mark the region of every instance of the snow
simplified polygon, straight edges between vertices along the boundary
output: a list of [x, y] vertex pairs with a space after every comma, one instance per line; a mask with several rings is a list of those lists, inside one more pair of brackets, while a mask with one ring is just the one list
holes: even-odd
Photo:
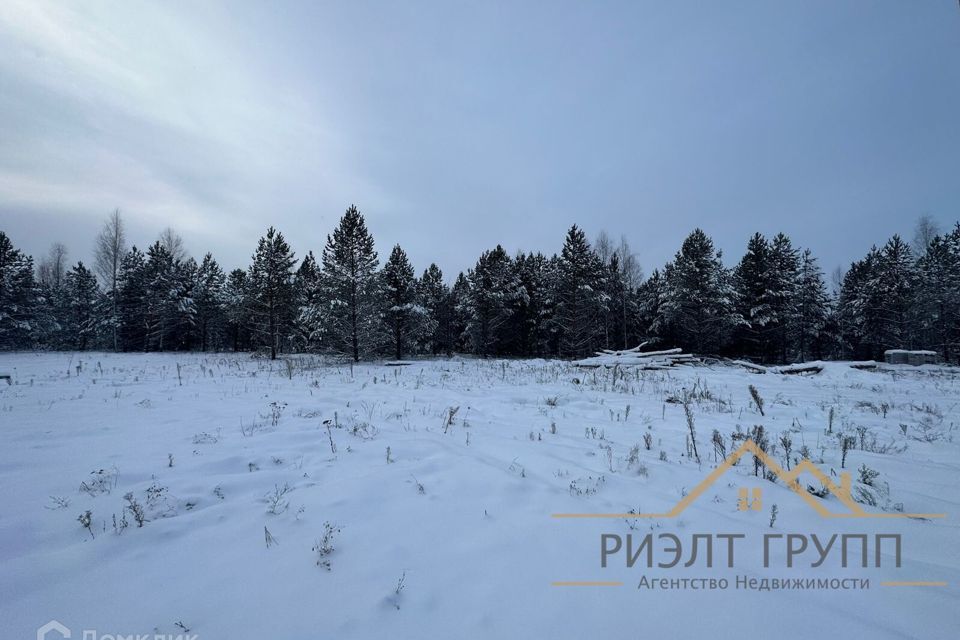
[[[728, 637], [753, 631], [761, 637], [949, 638], [957, 632], [960, 570], [956, 519], [960, 380], [955, 369], [889, 366], [870, 372], [827, 361], [817, 376], [757, 375], [738, 366], [688, 366], [659, 371], [589, 370], [554, 361], [452, 360], [336, 365], [308, 356], [270, 362], [242, 354], [0, 354], [0, 370], [13, 374], [13, 385], [0, 385], [0, 480], [5, 494], [0, 519], [0, 617], [4, 638], [31, 638], [49, 620], [105, 634], [182, 634], [178, 621], [200, 638]], [[949, 514], [946, 519], [822, 519], [782, 483], [762, 482], [765, 504], [778, 504], [777, 523], [769, 527], [769, 511], [737, 512], [736, 486], [757, 486], [750, 464], [740, 464], [675, 520], [627, 520], [552, 518], [555, 513], [667, 512], [715, 466], [709, 434], [764, 424], [773, 439], [789, 431], [796, 451], [805, 443], [824, 472], [841, 472], [836, 431], [855, 435], [858, 425], [888, 453], [850, 450], [846, 471], [868, 465], [890, 489], [873, 512], [901, 503], [905, 512]], [[840, 568], [837, 556], [818, 567], [764, 566], [753, 545], [746, 545], [731, 570], [717, 557], [714, 567], [626, 568], [622, 557], [600, 568], [600, 534], [650, 533], [780, 533], [901, 533], [902, 567]], [[734, 578], [864, 577], [872, 588], [860, 591], [737, 591]], [[723, 591], [638, 590], [643, 577], [727, 577], [731, 587]], [[128, 491], [147, 509], [148, 522], [114, 534], [111, 515], [121, 516]], [[687, 458], [685, 408], [673, 400], [689, 389], [702, 465]], [[623, 587], [555, 587], [551, 581], [622, 580]], [[882, 587], [881, 580], [946, 581], [946, 588]], [[327, 556], [314, 551], [328, 522], [339, 528]], [[102, 469], [102, 492], [78, 490]], [[750, 398], [751, 384], [766, 401], [762, 417]], [[77, 517], [91, 510], [93, 538]], [[639, 464], [629, 464], [630, 448], [639, 443]], [[288, 489], [273, 509], [267, 496]], [[832, 495], [824, 502], [836, 511], [841, 503]], [[652, 434], [652, 450], [642, 447], [645, 433]], [[825, 433], [832, 408], [834, 434]]]

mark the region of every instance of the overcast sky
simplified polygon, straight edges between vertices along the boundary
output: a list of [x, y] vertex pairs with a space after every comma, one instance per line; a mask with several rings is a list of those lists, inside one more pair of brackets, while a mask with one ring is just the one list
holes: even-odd
[[365, 215], [383, 259], [395, 242], [406, 248], [418, 272], [435, 260], [450, 278], [489, 247], [557, 252], [569, 224], [626, 235], [647, 272], [671, 257], [687, 233], [699, 225], [723, 248], [728, 265], [739, 259], [750, 233], [784, 231], [817, 254], [827, 272], [898, 232], [910, 237], [917, 216], [930, 213], [945, 229], [960, 218], [960, 15], [956, 0], [890, 1], [623, 2], [359, 2], [62, 2], [2, 0], [0, 4], [0, 226], [20, 248], [39, 257], [55, 239], [68, 245], [72, 259], [89, 260], [95, 234], [109, 212], [119, 206], [133, 242], [145, 247], [168, 224], [181, 232], [192, 255], [211, 250], [225, 267], [246, 266], [259, 236], [271, 223], [285, 233], [299, 256], [321, 247], [346, 206], [354, 202]]

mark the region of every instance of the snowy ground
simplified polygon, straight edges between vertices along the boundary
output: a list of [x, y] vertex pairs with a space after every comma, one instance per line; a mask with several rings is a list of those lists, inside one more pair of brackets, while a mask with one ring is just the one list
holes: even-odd
[[[533, 638], [750, 637], [954, 638], [960, 625], [960, 555], [958, 551], [960, 380], [957, 370], [903, 367], [884, 372], [858, 371], [837, 363], [815, 376], [756, 375], [735, 367], [683, 367], [661, 372], [631, 372], [613, 382], [612, 372], [541, 361], [430, 361], [403, 367], [326, 365], [312, 357], [271, 363], [241, 355], [0, 354], [0, 373], [12, 373], [13, 385], [0, 384], [0, 638], [31, 639], [39, 626], [55, 618], [81, 637], [81, 629], [109, 635], [194, 633], [200, 638]], [[552, 513], [666, 512], [713, 469], [712, 429], [725, 435], [759, 424], [776, 437], [790, 431], [796, 451], [805, 444], [822, 470], [840, 472], [837, 431], [859, 437], [845, 467], [855, 473], [862, 463], [878, 471], [875, 512], [947, 513], [944, 519], [823, 519], [783, 484], [754, 480], [751, 462], [740, 463], [675, 520], [561, 519]], [[768, 533], [901, 533], [903, 566], [875, 568], [841, 568], [836, 555], [820, 567], [785, 568], [778, 550], [775, 568], [764, 569], [756, 540]], [[734, 570], [717, 558], [713, 567], [626, 568], [622, 554], [605, 569], [600, 566], [600, 534], [642, 535], [674, 532], [686, 542], [693, 533], [746, 533]], [[762, 591], [734, 589], [735, 577], [869, 578], [870, 589]], [[727, 590], [653, 590], [636, 588], [642, 578], [726, 577]], [[685, 407], [672, 401], [691, 391], [701, 465], [687, 457]], [[738, 486], [763, 486], [763, 511], [737, 512], [736, 493]], [[319, 553], [326, 521], [336, 526], [331, 553]], [[946, 587], [881, 586], [881, 581], [938, 581]], [[148, 520], [139, 528], [124, 496], [131, 493]], [[613, 581], [623, 586], [552, 586], [555, 581]], [[753, 383], [766, 403], [761, 417], [747, 391]], [[93, 514], [89, 531], [77, 519], [87, 510]], [[768, 507], [776, 502], [779, 513], [772, 529]], [[835, 495], [825, 503], [839, 510]]]

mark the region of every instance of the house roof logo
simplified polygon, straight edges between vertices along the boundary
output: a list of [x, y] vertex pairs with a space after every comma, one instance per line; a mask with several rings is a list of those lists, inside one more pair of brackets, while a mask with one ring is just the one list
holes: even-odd
[[55, 640], [56, 636], [47, 636], [52, 632], [57, 632], [61, 638], [71, 638], [71, 630], [57, 620], [52, 620], [37, 629], [36, 636], [37, 640]]
[[[943, 518], [947, 514], [939, 513], [878, 513], [865, 511], [862, 506], [853, 499], [850, 492], [850, 474], [845, 472], [841, 476], [841, 482], [839, 486], [835, 483], [809, 459], [805, 459], [789, 471], [785, 470], [767, 453], [754, 443], [752, 439], [747, 439], [704, 479], [689, 492], [669, 511], [661, 513], [562, 513], [552, 514], [556, 518], [674, 518], [681, 514], [744, 456], [750, 454], [756, 457], [771, 472], [818, 513], [821, 517], [830, 518]], [[822, 500], [813, 495], [800, 484], [799, 477], [806, 471], [822, 483], [829, 492], [837, 497], [845, 511], [837, 512], [831, 511]]]

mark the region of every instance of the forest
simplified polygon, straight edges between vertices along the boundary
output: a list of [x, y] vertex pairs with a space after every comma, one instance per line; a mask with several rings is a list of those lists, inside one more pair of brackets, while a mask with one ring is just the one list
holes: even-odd
[[258, 242], [248, 268], [225, 271], [210, 252], [198, 261], [186, 253], [181, 236], [169, 228], [146, 250], [128, 245], [120, 211], [110, 214], [96, 240], [94, 265], [67, 264], [68, 249], [57, 242], [38, 262], [15, 247], [8, 235], [0, 230], [0, 350], [213, 351], [249, 351], [274, 358], [281, 353], [324, 353], [353, 359], [472, 354], [483, 357], [580, 357], [601, 349], [623, 349], [642, 344], [684, 348], [697, 354], [746, 358], [759, 362], [781, 363], [820, 359], [880, 359], [886, 349], [932, 349], [948, 362], [956, 362], [960, 351], [960, 223], [943, 233], [929, 217], [920, 218], [912, 243], [896, 235], [827, 278], [810, 249], [796, 247], [787, 235], [749, 237], [741, 260], [729, 266], [706, 232], [695, 228], [670, 261], [645, 277], [626, 239], [615, 242], [603, 231], [591, 244], [582, 228], [571, 226], [557, 255], [520, 252], [512, 256], [500, 245], [482, 253], [473, 267], [449, 280], [434, 263], [418, 275], [402, 247], [394, 246], [382, 263], [361, 211], [348, 207], [317, 258], [311, 251], [298, 260], [280, 231], [271, 227]]

